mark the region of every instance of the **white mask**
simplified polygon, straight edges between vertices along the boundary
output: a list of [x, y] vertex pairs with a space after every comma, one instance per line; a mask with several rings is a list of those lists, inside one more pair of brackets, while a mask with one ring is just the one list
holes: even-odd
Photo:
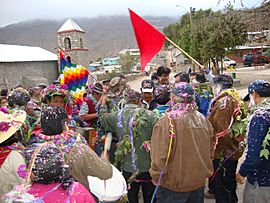
[[250, 106], [255, 106], [256, 104], [255, 100], [252, 94], [249, 95], [250, 99]]

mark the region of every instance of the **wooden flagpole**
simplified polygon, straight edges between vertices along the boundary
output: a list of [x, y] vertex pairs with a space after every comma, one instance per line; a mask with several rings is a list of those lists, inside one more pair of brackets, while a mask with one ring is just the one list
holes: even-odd
[[202, 65], [196, 60], [192, 57], [186, 52], [182, 49], [170, 39], [167, 37], [166, 36], [166, 40], [176, 47], [178, 49], [183, 53], [189, 58], [197, 65], [198, 65], [200, 69], [204, 70], [204, 66]]
[[[66, 54], [77, 64], [79, 64], [79, 63], [72, 55], [67, 52], [62, 48], [59, 46], [57, 47]], [[89, 74], [91, 78], [93, 78], [95, 81], [99, 83], [99, 81], [88, 71]]]

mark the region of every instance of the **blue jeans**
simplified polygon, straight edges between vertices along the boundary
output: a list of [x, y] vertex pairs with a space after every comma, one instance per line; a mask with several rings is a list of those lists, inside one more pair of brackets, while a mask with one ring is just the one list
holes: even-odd
[[159, 187], [156, 197], [157, 201], [155, 202], [160, 203], [203, 203], [204, 201], [204, 187], [202, 187], [196, 190], [189, 192], [175, 192], [165, 188]]

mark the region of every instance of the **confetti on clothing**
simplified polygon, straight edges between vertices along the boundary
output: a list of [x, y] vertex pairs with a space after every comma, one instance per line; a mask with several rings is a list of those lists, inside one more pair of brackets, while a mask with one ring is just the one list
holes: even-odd
[[239, 172], [242, 176], [247, 177], [249, 183], [253, 185], [257, 183], [259, 186], [270, 187], [270, 159], [268, 158], [270, 146], [263, 142], [268, 142], [267, 138], [270, 128], [270, 99], [264, 99], [260, 104], [255, 107], [251, 108], [252, 115], [250, 119], [249, 127], [248, 132], [248, 149], [246, 155], [245, 160], [242, 164]]
[[77, 133], [73, 131], [66, 131], [60, 134], [51, 136], [49, 135], [44, 135], [42, 132], [36, 133], [35, 139], [34, 137], [36, 143], [51, 142], [53, 142], [55, 145], [57, 147], [67, 156], [76, 143], [79, 142], [86, 143], [85, 139], [82, 137]]

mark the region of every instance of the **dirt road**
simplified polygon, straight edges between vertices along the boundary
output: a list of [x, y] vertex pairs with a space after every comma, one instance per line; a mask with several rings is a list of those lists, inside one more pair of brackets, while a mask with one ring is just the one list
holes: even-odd
[[[270, 69], [260, 69], [252, 67], [247, 67], [249, 68], [238, 68], [236, 72], [237, 78], [241, 79], [240, 80], [240, 85], [236, 88], [241, 94], [243, 98], [247, 93], [247, 88], [249, 83], [255, 80], [260, 79], [270, 81]], [[150, 79], [149, 75], [144, 77], [140, 77], [133, 81], [129, 81], [128, 84], [134, 89], [138, 91], [140, 91], [141, 82], [145, 79]], [[243, 203], [243, 193], [244, 185], [242, 185], [238, 184], [237, 195], [238, 193], [239, 203]], [[215, 200], [205, 199], [205, 203], [215, 203]], [[170, 81], [174, 81], [173, 75], [174, 77], [175, 73], [171, 73], [170, 76]], [[244, 159], [244, 155], [239, 161], [239, 167], [242, 162], [243, 162]]]

